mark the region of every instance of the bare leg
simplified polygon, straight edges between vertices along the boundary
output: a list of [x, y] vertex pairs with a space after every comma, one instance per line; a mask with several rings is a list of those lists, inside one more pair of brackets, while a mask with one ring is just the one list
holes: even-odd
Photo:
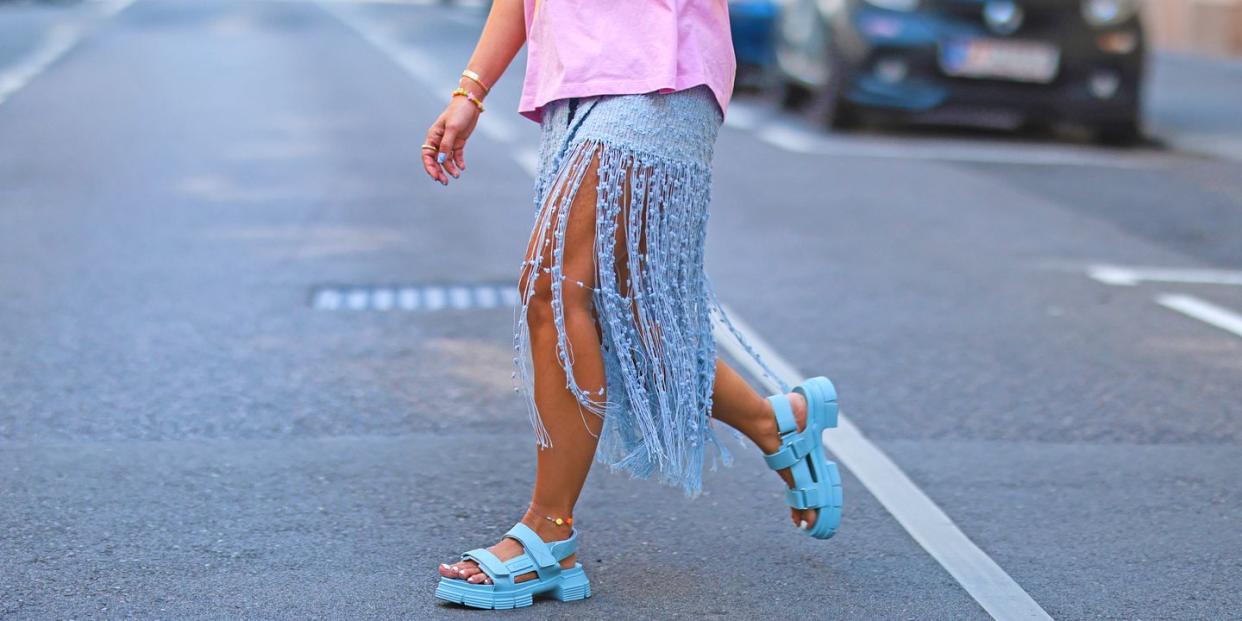
[[[603, 418], [584, 409], [566, 386], [566, 373], [559, 360], [550, 273], [534, 272], [529, 264], [522, 276], [521, 291], [534, 278], [533, 292], [527, 312], [534, 377], [534, 397], [542, 422], [550, 437], [552, 446], [537, 449], [537, 469], [531, 504], [522, 521], [548, 542], [569, 538], [571, 526], [555, 524], [543, 516], [564, 517], [571, 516], [592, 464]], [[591, 297], [595, 279], [594, 249], [597, 161], [592, 161], [571, 204], [565, 206], [559, 193], [545, 205], [556, 228], [557, 219], [567, 217], [563, 263], [562, 297], [566, 337], [572, 350], [574, 379], [595, 400], [604, 401], [605, 374], [600, 349], [600, 339]], [[487, 584], [491, 582], [474, 561], [465, 560], [439, 568], [443, 576]], [[549, 238], [544, 244], [533, 235], [527, 253], [528, 260], [543, 255], [541, 266], [552, 266], [551, 255], [555, 242]], [[521, 544], [507, 537], [488, 549], [503, 561], [522, 553]], [[562, 567], [573, 567], [575, 555], [563, 560]], [[533, 572], [515, 578], [519, 582], [536, 577]]]
[[[716, 375], [713, 390], [713, 417], [737, 429], [753, 441], [765, 453], [771, 453], [780, 448], [779, 433], [770, 402], [757, 392], [733, 369], [719, 357], [716, 363]], [[805, 429], [807, 405], [801, 394], [790, 392], [789, 396], [799, 430]], [[818, 509], [799, 510], [791, 508], [791, 518], [797, 527], [805, 520], [807, 529], [813, 527], [818, 514]], [[793, 485], [793, 480], [788, 468], [777, 472], [789, 487]]]

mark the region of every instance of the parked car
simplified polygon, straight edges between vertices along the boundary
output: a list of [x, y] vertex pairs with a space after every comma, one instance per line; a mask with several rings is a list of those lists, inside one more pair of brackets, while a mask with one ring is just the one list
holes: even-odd
[[841, 129], [855, 124], [863, 111], [880, 111], [910, 119], [954, 122], [981, 119], [998, 122], [1032, 123], [1073, 122], [1093, 128], [1101, 141], [1130, 142], [1140, 137], [1140, 95], [1145, 63], [1145, 40], [1138, 14], [1140, 0], [787, 0], [777, 17], [775, 40], [776, 65], [786, 104], [813, 99], [830, 125]]
[[774, 0], [729, 0], [728, 5], [732, 39], [739, 68], [766, 68], [774, 62], [773, 44], [774, 27], [778, 6]]

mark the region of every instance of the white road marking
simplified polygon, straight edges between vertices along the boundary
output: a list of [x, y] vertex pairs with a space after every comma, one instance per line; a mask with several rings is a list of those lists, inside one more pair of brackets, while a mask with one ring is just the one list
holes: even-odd
[[[81, 41], [86, 32], [86, 26], [82, 24], [58, 24], [49, 30], [42, 44], [27, 57], [10, 68], [0, 73], [0, 104], [2, 104], [60, 59]], [[101, 17], [105, 19], [110, 18], [132, 4], [136, 0], [110, 0], [102, 2]]]
[[[842, 413], [837, 429], [824, 431], [823, 442], [903, 527], [993, 618], [1003, 620], [1048, 620], [1052, 619], [1029, 594], [957, 527], [954, 523], [887, 455], [864, 436], [858, 427]], [[793, 386], [807, 379], [730, 309], [726, 307], [725, 311], [734, 327], [750, 342], [755, 351], [775, 373]], [[714, 329], [716, 341], [771, 393], [779, 392], [781, 388], [763, 374], [762, 369], [737, 342], [717, 317]]]
[[412, 288], [401, 288], [398, 293], [397, 304], [403, 310], [417, 310], [420, 306], [421, 297], [419, 290]]
[[[373, 23], [358, 16], [347, 9], [319, 0], [318, 4], [327, 13], [354, 31], [401, 68], [420, 85], [447, 103], [451, 98], [451, 92], [455, 87], [460, 77], [441, 71], [446, 65], [441, 59], [425, 54], [420, 50], [402, 45], [395, 38]], [[485, 118], [476, 125], [476, 130], [498, 142], [511, 142], [517, 137], [518, 131], [511, 122], [502, 119]]]
[[476, 286], [474, 289], [474, 296], [479, 308], [493, 308], [498, 305], [500, 296], [496, 288], [488, 286]]
[[1156, 297], [1156, 302], [1160, 305], [1228, 332], [1242, 338], [1242, 315], [1227, 309], [1190, 295], [1172, 294], [1164, 294]]
[[1089, 266], [1086, 273], [1089, 277], [1102, 283], [1117, 286], [1135, 286], [1142, 282], [1153, 282], [1242, 286], [1242, 271], [1214, 269], [1139, 267], [1127, 267], [1101, 264]]
[[456, 286], [450, 288], [448, 292], [449, 305], [455, 309], [463, 309], [473, 307], [473, 301], [470, 290], [465, 287]]
[[515, 287], [507, 287], [502, 289], [501, 290], [501, 297], [505, 305], [516, 307], [520, 302], [520, 295], [518, 289]]
[[[827, 134], [789, 121], [758, 122], [753, 128], [754, 135], [762, 141], [783, 150], [810, 155], [971, 163], [1061, 166], [1089, 166], [1128, 169], [1146, 169], [1157, 165], [1151, 156], [1129, 154], [1122, 156], [1102, 150], [1066, 145], [1041, 145], [1014, 143], [990, 144], [965, 141]], [[738, 123], [745, 126], [746, 120]]]
[[363, 310], [369, 307], [369, 291], [362, 289], [349, 291], [345, 296], [345, 303], [346, 307], [352, 310]]
[[530, 148], [519, 148], [512, 154], [519, 166], [531, 176], [535, 178], [538, 174], [539, 162], [539, 156], [537, 150]]
[[[1051, 620], [1050, 616], [1002, 569], [967, 537], [880, 449], [870, 442], [848, 418], [841, 416], [838, 430], [825, 434], [825, 443], [925, 550], [946, 569], [993, 618], [1009, 620]], [[774, 370], [788, 381], [800, 382], [803, 376], [761, 339], [735, 314], [726, 310], [735, 326], [747, 338]], [[399, 64], [410, 57], [394, 43], [380, 42], [369, 26], [356, 19], [353, 24], [339, 11], [330, 11]], [[779, 145], [791, 145], [798, 149], [816, 148], [815, 141], [806, 134], [773, 126], [762, 132], [761, 138]], [[764, 378], [757, 366], [727, 334], [716, 338], [755, 377]], [[521, 166], [533, 175], [537, 172], [537, 156], [532, 162], [529, 150], [514, 149], [509, 152]], [[520, 296], [514, 287], [501, 290], [506, 303], [517, 305]], [[905, 149], [891, 147], [883, 156], [899, 158]], [[434, 92], [441, 84], [423, 83]], [[421, 71], [406, 71], [417, 79]]]
[[371, 307], [376, 310], [383, 311], [391, 310], [394, 306], [395, 302], [395, 294], [393, 290], [388, 288], [380, 288], [372, 291], [371, 296]]
[[443, 286], [439, 285], [393, 287], [389, 286], [331, 286], [318, 288], [312, 293], [311, 307], [317, 310], [380, 311], [398, 310], [407, 311], [422, 311], [492, 309], [505, 305], [514, 306], [518, 300], [516, 288], [510, 285], [494, 284], [460, 285]]
[[332, 289], [325, 289], [317, 291], [312, 304], [313, 308], [320, 310], [335, 310], [341, 307], [342, 297], [339, 291]]
[[440, 287], [425, 287], [422, 293], [423, 304], [426, 309], [432, 311], [438, 310], [444, 307], [447, 301], [444, 289]]
[[724, 121], [725, 126], [744, 131], [752, 130], [756, 127], [763, 116], [759, 109], [745, 102], [730, 102]]

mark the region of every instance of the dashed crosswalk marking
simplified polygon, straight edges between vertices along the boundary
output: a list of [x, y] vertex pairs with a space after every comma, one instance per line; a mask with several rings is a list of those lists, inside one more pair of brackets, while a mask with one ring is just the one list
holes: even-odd
[[491, 309], [516, 306], [519, 300], [518, 292], [515, 286], [507, 284], [479, 284], [441, 285], [431, 284], [418, 286], [324, 286], [315, 288], [312, 292], [310, 304], [313, 309], [335, 311], [408, 311], [431, 312], [446, 310], [460, 310]]

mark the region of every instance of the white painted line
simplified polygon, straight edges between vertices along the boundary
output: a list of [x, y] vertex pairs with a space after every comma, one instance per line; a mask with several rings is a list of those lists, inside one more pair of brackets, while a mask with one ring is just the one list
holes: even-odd
[[472, 305], [471, 291], [465, 287], [456, 286], [450, 288], [448, 292], [449, 305], [455, 309], [461, 309], [470, 308]]
[[486, 309], [493, 308], [497, 306], [499, 302], [499, 293], [496, 287], [492, 286], [476, 286], [474, 290], [474, 296], [477, 302], [478, 307]]
[[[824, 435], [825, 443], [926, 551], [943, 566], [982, 607], [997, 620], [1051, 620], [1050, 616], [1002, 569], [967, 537], [880, 449], [870, 442], [848, 418], [841, 416], [838, 429]], [[734, 313], [726, 309], [735, 328], [744, 335], [778, 375], [796, 383], [803, 379], [800, 373], [761, 339]], [[761, 370], [732, 338], [727, 329], [717, 325], [715, 329], [717, 341], [755, 377], [766, 379]], [[517, 288], [507, 287], [500, 290], [505, 303], [517, 306], [520, 296]], [[797, 144], [806, 137], [787, 133], [768, 134], [768, 139]], [[516, 149], [510, 151], [515, 160], [534, 175], [536, 167], [522, 161], [528, 151]], [[774, 392], [780, 388], [768, 385], [769, 390]]]
[[762, 141], [782, 149], [796, 153], [811, 154], [818, 154], [822, 150], [810, 133], [795, 129], [785, 124], [769, 124], [755, 131], [755, 136]]
[[731, 128], [746, 131], [754, 129], [758, 124], [763, 115], [760, 113], [759, 109], [754, 106], [744, 102], [735, 102], [730, 102], [724, 121], [724, 125]]
[[[1001, 620], [1051, 620], [1050, 616], [998, 565], [960, 530], [948, 516], [925, 494], [921, 491], [893, 461], [863, 435], [858, 428], [842, 413], [837, 429], [825, 431], [823, 438], [825, 444], [902, 526], [993, 618]], [[802, 374], [762, 339], [727, 306], [725, 311], [734, 327], [748, 340], [758, 355], [765, 360], [774, 373], [793, 386], [806, 379]], [[719, 344], [771, 393], [779, 392], [780, 387], [764, 375], [762, 369], [740, 345], [725, 326], [716, 317], [715, 338]]]
[[522, 148], [515, 151], [513, 155], [519, 166], [531, 176], [535, 178], [538, 174], [539, 162], [539, 156], [537, 150], [532, 148]]
[[371, 307], [376, 310], [383, 311], [391, 310], [394, 306], [395, 302], [395, 294], [393, 290], [389, 288], [379, 288], [371, 291]]
[[[0, 105], [59, 60], [79, 43], [85, 34], [85, 26], [78, 24], [59, 24], [50, 29], [42, 44], [27, 57], [10, 68], [0, 73]], [[104, 19], [112, 17], [132, 4], [136, 0], [110, 0], [103, 3], [100, 16]]]
[[500, 290], [503, 303], [508, 306], [516, 307], [520, 302], [520, 295], [518, 289], [515, 287], [505, 287]]
[[397, 304], [403, 310], [417, 310], [420, 306], [420, 302], [421, 298], [417, 289], [408, 287], [398, 290]]
[[445, 306], [447, 301], [444, 289], [440, 287], [425, 287], [422, 292], [423, 305], [428, 311], [433, 311], [441, 309]]
[[332, 289], [324, 289], [316, 292], [312, 307], [318, 310], [335, 310], [341, 307], [342, 301], [342, 297], [339, 291]]
[[1242, 286], [1242, 271], [1214, 269], [1139, 267], [1130, 267], [1100, 264], [1089, 266], [1086, 274], [1093, 279], [1106, 284], [1117, 286], [1133, 286], [1143, 282], [1153, 282]]
[[494, 309], [504, 304], [516, 305], [518, 297], [516, 288], [508, 285], [484, 284], [443, 285], [393, 287], [389, 286], [374, 286], [324, 287], [313, 290], [310, 306], [316, 310], [383, 311], [397, 310], [408, 311], [420, 311]]
[[351, 310], [363, 310], [369, 307], [369, 291], [365, 289], [356, 289], [351, 291], [345, 295], [345, 306]]
[[1152, 167], [1155, 163], [1150, 159], [1132, 155], [1123, 156], [1076, 147], [1052, 145], [999, 144], [993, 145], [945, 140], [922, 140], [907, 138], [882, 138], [823, 134], [818, 130], [786, 121], [774, 121], [760, 124], [752, 130], [757, 138], [771, 145], [791, 152], [811, 155], [968, 163], [1063, 166], [1090, 166], [1129, 169], [1143, 169]]
[[1242, 338], [1242, 315], [1193, 296], [1185, 295], [1164, 294], [1156, 298], [1156, 302], [1165, 307], [1233, 334]]
[[[327, 13], [355, 32], [402, 69], [419, 84], [445, 102], [451, 99], [451, 92], [460, 78], [441, 69], [447, 66], [441, 58], [432, 57], [418, 49], [403, 45], [394, 37], [380, 27], [349, 10], [321, 0], [318, 4]], [[489, 118], [480, 120], [475, 129], [497, 142], [512, 142], [518, 135], [518, 131], [512, 123], [503, 119]]]

